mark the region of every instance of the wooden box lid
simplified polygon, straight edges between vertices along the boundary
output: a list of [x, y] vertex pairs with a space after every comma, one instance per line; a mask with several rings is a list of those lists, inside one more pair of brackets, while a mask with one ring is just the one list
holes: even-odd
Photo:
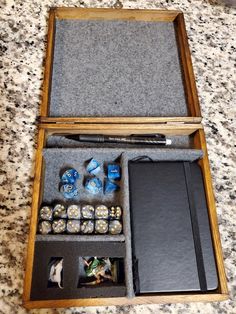
[[185, 28], [183, 14], [179, 11], [99, 9], [54, 8], [50, 12], [43, 102], [41, 110], [41, 122], [72, 122], [151, 123], [163, 123], [174, 122], [197, 123], [201, 122], [201, 116]]

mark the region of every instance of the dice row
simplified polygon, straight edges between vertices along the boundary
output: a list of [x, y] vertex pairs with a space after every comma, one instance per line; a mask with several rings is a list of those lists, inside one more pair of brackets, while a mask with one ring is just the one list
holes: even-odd
[[66, 233], [71, 234], [107, 234], [116, 235], [122, 233], [122, 225], [121, 221], [117, 220], [111, 220], [109, 221], [104, 219], [92, 220], [83, 220], [67, 219], [69, 220], [63, 219], [57, 219], [53, 221], [44, 220], [39, 222], [38, 230], [40, 234], [62, 234]]
[[122, 216], [122, 208], [119, 206], [114, 206], [108, 207], [102, 204], [94, 206], [90, 205], [82, 205], [84, 206], [76, 205], [71, 205], [67, 208], [62, 204], [57, 204], [54, 206], [44, 206], [40, 209], [39, 214], [39, 220], [50, 221], [61, 218], [62, 219], [101, 219], [114, 220], [112, 219], [120, 220]]

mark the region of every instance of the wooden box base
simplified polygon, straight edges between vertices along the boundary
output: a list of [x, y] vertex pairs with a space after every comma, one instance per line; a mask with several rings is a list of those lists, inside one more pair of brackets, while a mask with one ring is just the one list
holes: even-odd
[[165, 303], [188, 302], [199, 301], [204, 302], [224, 300], [228, 298], [228, 293], [222, 255], [215, 205], [208, 159], [204, 132], [201, 125], [182, 125], [178, 129], [176, 126], [139, 124], [127, 125], [122, 124], [109, 126], [109, 134], [116, 134], [125, 135], [137, 133], [147, 133], [160, 132], [167, 135], [188, 135], [192, 137], [193, 148], [200, 149], [204, 151], [204, 158], [198, 162], [202, 170], [208, 207], [212, 236], [219, 281], [219, 286], [216, 292], [204, 293], [160, 293], [155, 295], [137, 296], [133, 298], [99, 298], [77, 299], [32, 301], [30, 298], [35, 240], [37, 224], [38, 210], [41, 200], [41, 196], [43, 181], [43, 160], [42, 151], [46, 144], [47, 138], [53, 134], [92, 133], [96, 134], [108, 132], [106, 125], [98, 124], [80, 124], [68, 126], [68, 124], [54, 125], [46, 124], [40, 126], [38, 138], [38, 147], [36, 157], [36, 165], [33, 195], [32, 212], [28, 249], [27, 265], [26, 270], [24, 293], [24, 307], [29, 308], [55, 307], [86, 306], [142, 304], [157, 303]]

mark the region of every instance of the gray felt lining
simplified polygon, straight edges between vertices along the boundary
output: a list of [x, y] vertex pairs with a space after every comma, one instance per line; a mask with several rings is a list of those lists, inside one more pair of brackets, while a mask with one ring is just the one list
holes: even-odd
[[114, 21], [108, 21], [56, 20], [56, 28], [50, 103], [50, 116], [55, 117], [102, 116], [187, 116], [188, 114], [175, 31], [173, 22]]
[[86, 241], [91, 242], [96, 241], [94, 242], [110, 241], [123, 242], [125, 241], [125, 237], [123, 234], [117, 235], [105, 235], [107, 236], [101, 235], [52, 235], [54, 234], [45, 235], [37, 234], [36, 237], [36, 241], [61, 241], [72, 242], [70, 241], [77, 242], [82, 242]]
[[[58, 189], [61, 170], [70, 167], [76, 168], [82, 177], [86, 175], [85, 162], [93, 157], [104, 166], [109, 162], [113, 162], [119, 160], [122, 170], [122, 177], [120, 183], [120, 191], [111, 195], [100, 195], [93, 197], [86, 192], [82, 186], [82, 179], [79, 180], [80, 197], [76, 202], [94, 204], [103, 203], [107, 205], [111, 205], [118, 204], [122, 206], [123, 210], [123, 230], [125, 238], [126, 253], [125, 262], [125, 270], [127, 293], [127, 297], [133, 297], [132, 260], [131, 239], [130, 220], [129, 197], [128, 168], [128, 161], [139, 156], [149, 156], [152, 160], [159, 161], [163, 160], [170, 161], [182, 160], [183, 161], [194, 161], [204, 156], [202, 150], [190, 149], [158, 148], [125, 148], [127, 149], [118, 148], [45, 148], [43, 152], [45, 163], [45, 174], [43, 196], [43, 202], [50, 203], [57, 201], [65, 201]], [[98, 175], [103, 181], [105, 175], [103, 172]], [[96, 238], [94, 238], [94, 243], [96, 242]], [[64, 235], [65, 239], [68, 236]], [[103, 236], [105, 240], [106, 235]]]

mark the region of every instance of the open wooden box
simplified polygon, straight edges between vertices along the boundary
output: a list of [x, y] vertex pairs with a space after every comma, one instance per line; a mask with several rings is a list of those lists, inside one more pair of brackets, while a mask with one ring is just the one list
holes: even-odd
[[[204, 131], [201, 122], [201, 116], [185, 28], [183, 14], [179, 11], [57, 8], [50, 10], [48, 40], [43, 99], [37, 149], [31, 220], [24, 292], [24, 304], [26, 308], [114, 305], [203, 301], [220, 301], [228, 298], [228, 293], [224, 268], [215, 206]], [[127, 275], [132, 272], [130, 251], [132, 250], [130, 238], [127, 234], [129, 229], [129, 218], [124, 221], [124, 234], [115, 238], [100, 238], [101, 248], [105, 242], [109, 248], [110, 243], [116, 242], [116, 257], [124, 259], [125, 269], [126, 292], [123, 297], [104, 297], [103, 293], [80, 298], [59, 297], [53, 298], [47, 293], [39, 297], [34, 295], [34, 287], [38, 282], [34, 278], [35, 271], [40, 273], [41, 269], [35, 269], [38, 253], [46, 238], [37, 235], [38, 210], [44, 198], [44, 188], [47, 163], [44, 156], [45, 152], [50, 151], [48, 159], [53, 159], [51, 154], [55, 148], [71, 148], [86, 152], [86, 147], [74, 146], [64, 141], [60, 142], [61, 136], [72, 133], [85, 134], [116, 134], [123, 135], [161, 133], [172, 137], [174, 148], [183, 152], [202, 150], [203, 156], [198, 162], [202, 170], [218, 278], [218, 289], [205, 293], [198, 292], [164, 293], [132, 297], [132, 276]], [[109, 152], [116, 154], [128, 150], [126, 146], [110, 148]], [[80, 236], [74, 236], [67, 243], [77, 241], [84, 247]], [[161, 70], [161, 80], [154, 74]], [[129, 67], [133, 69], [132, 75], [126, 71]], [[90, 237], [87, 241], [93, 246], [93, 241]], [[96, 146], [88, 149], [100, 150]], [[134, 56], [139, 48], [141, 52]], [[124, 194], [121, 201], [128, 196]], [[122, 285], [117, 289], [125, 289]], [[90, 82], [91, 77], [96, 80]], [[130, 62], [128, 67], [126, 61]]]

